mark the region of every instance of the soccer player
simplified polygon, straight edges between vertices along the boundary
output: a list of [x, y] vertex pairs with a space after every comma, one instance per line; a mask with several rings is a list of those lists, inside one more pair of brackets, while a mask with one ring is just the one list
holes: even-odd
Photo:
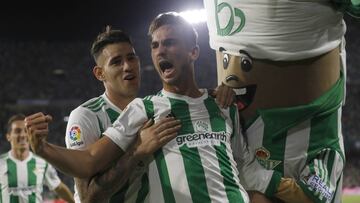
[[[68, 150], [48, 143], [44, 138], [48, 133], [47, 123], [51, 120], [50, 116], [39, 113], [29, 116], [26, 120], [28, 129], [31, 133], [31, 145], [37, 153], [56, 165], [60, 169], [66, 173], [80, 177], [88, 177], [104, 169], [114, 160], [124, 154], [135, 140], [137, 132], [143, 123], [150, 118], [154, 118], [155, 122], [168, 116], [177, 118], [174, 122], [181, 121], [181, 129], [176, 125], [166, 130], [160, 130], [153, 142], [143, 148], [134, 150], [133, 155], [141, 158], [145, 153], [153, 152], [153, 156], [149, 166], [149, 202], [248, 202], [248, 197], [245, 191], [239, 183], [238, 172], [229, 142], [232, 138], [235, 143], [243, 143], [239, 132], [236, 106], [224, 109], [218, 106], [213, 98], [209, 96], [205, 89], [199, 89], [194, 78], [194, 63], [199, 55], [199, 48], [197, 44], [197, 33], [189, 23], [179, 16], [173, 13], [160, 14], [150, 25], [149, 34], [151, 41], [151, 52], [153, 62], [163, 84], [163, 90], [156, 95], [149, 96], [142, 99], [136, 99], [131, 102], [113, 124], [104, 132], [104, 136], [84, 151]], [[159, 150], [153, 149], [154, 143], [164, 145]], [[245, 148], [237, 147], [237, 151]], [[167, 131], [169, 135], [164, 135]]]
[[268, 184], [256, 185], [247, 189], [261, 191], [269, 197], [276, 197], [282, 201], [294, 203], [317, 202], [341, 202], [342, 180], [345, 158], [341, 125], [341, 107], [343, 103], [346, 74], [344, 40], [346, 26], [343, 20], [343, 10], [359, 16], [360, 6], [360, 1], [325, 0], [301, 1], [244, 1], [226, 0], [222, 1], [204, 0], [204, 4], [207, 11], [210, 40], [210, 45], [217, 53], [218, 82], [236, 88], [247, 88], [246, 94], [240, 97], [242, 109], [241, 113], [249, 148], [259, 162], [264, 168], [276, 170], [283, 178]]
[[[112, 126], [112, 124], [125, 108], [137, 95], [140, 84], [140, 62], [129, 36], [121, 30], [111, 30], [109, 25], [104, 32], [100, 33], [92, 44], [91, 53], [96, 63], [93, 72], [96, 78], [103, 83], [105, 90], [104, 94], [89, 100], [78, 107], [71, 112], [67, 126], [65, 138], [66, 146], [71, 149], [84, 149], [98, 140], [106, 129]], [[92, 178], [75, 178], [75, 201], [79, 203], [82, 202], [143, 202], [149, 189], [147, 173], [147, 166], [142, 162], [135, 159], [128, 153], [123, 157], [107, 171]], [[159, 123], [149, 128], [155, 129], [162, 123]], [[112, 196], [115, 191], [117, 193]]]
[[0, 202], [5, 203], [30, 202], [33, 203], [38, 202], [42, 202], [42, 196], [43, 186], [46, 185], [51, 190], [55, 191], [60, 197], [68, 202], [74, 202], [71, 191], [69, 189], [59, 178], [54, 168], [44, 160], [30, 152], [27, 131], [25, 127], [25, 121], [24, 123], [25, 116], [21, 114], [13, 115], [9, 120], [8, 119], [6, 136], [11, 145], [11, 150], [8, 152], [0, 156]]

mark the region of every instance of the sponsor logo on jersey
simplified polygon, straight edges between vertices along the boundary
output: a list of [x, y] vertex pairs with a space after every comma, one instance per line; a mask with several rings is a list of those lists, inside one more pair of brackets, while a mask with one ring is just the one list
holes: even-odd
[[83, 144], [84, 143], [81, 139], [81, 130], [79, 126], [76, 125], [71, 127], [68, 134], [70, 139], [72, 143], [70, 145], [71, 147], [75, 146], [79, 146]]
[[270, 158], [271, 154], [270, 153], [266, 148], [262, 147], [259, 148], [255, 150], [255, 155], [258, 162], [265, 168], [269, 170], [271, 170], [273, 169], [281, 163], [281, 161], [277, 160], [271, 160]]
[[310, 189], [314, 191], [316, 193], [320, 194], [320, 196], [328, 200], [328, 201], [332, 200], [332, 199], [334, 195], [334, 190], [333, 190], [328, 186], [326, 184], [318, 175], [314, 174], [313, 174], [303, 178], [303, 182], [304, 181], [306, 185], [308, 185]]
[[214, 145], [219, 146], [222, 142], [226, 143], [229, 136], [230, 138], [230, 134], [223, 131], [221, 132], [200, 132], [191, 134], [181, 135], [177, 136], [176, 139], [178, 146], [181, 146], [185, 144], [190, 148], [193, 147], [197, 147], [210, 145]]
[[24, 195], [32, 195], [30, 194], [35, 193], [37, 192], [37, 188], [36, 185], [32, 185], [34, 186], [20, 187], [9, 187], [9, 195], [21, 196]]

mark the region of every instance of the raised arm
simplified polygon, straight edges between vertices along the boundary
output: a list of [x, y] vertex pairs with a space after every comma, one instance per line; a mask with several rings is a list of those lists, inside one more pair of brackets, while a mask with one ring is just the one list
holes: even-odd
[[[42, 113], [36, 113], [26, 118], [25, 121], [29, 136], [29, 141], [34, 152], [45, 159], [54, 166], [65, 173], [71, 176], [82, 178], [90, 177], [101, 171], [103, 171], [112, 165], [110, 164], [112, 163], [124, 154], [124, 151], [114, 143], [111, 139], [106, 136], [103, 137], [83, 151], [68, 149], [51, 144], [46, 141], [46, 137], [49, 133], [48, 124], [52, 119], [50, 115], [45, 115]], [[141, 138], [139, 143], [132, 154], [138, 157], [142, 157], [152, 153], [158, 149], [176, 136], [177, 132], [180, 128], [180, 121], [176, 120], [172, 117], [162, 118], [163, 123], [159, 123], [158, 127], [153, 130], [155, 135], [150, 138], [148, 142], [144, 142]]]
[[124, 154], [124, 151], [120, 148], [107, 137], [105, 136], [85, 150], [83, 151], [75, 150], [71, 150], [51, 144], [46, 141], [46, 137], [49, 133], [48, 124], [52, 119], [50, 115], [45, 115], [42, 113], [37, 113], [30, 116], [26, 117], [25, 121], [29, 136], [29, 139], [32, 150], [37, 154], [45, 159], [54, 166], [63, 172], [71, 176], [83, 178], [92, 176], [98, 172], [102, 171], [109, 167], [112, 162]]

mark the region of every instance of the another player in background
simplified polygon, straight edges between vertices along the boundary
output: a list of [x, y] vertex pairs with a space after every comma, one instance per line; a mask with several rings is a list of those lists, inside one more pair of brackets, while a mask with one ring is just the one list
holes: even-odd
[[27, 132], [24, 121], [25, 116], [21, 114], [17, 114], [9, 118], [7, 125], [7, 131], [6, 135], [7, 139], [10, 143], [11, 147], [10, 151], [0, 156], [0, 202], [5, 203], [30, 202], [33, 203], [38, 202], [42, 202], [42, 194], [44, 185], [46, 185], [50, 190], [55, 191], [58, 196], [70, 203], [74, 202], [71, 191], [69, 189], [59, 178], [55, 169], [43, 159], [33, 154], [30, 149]]

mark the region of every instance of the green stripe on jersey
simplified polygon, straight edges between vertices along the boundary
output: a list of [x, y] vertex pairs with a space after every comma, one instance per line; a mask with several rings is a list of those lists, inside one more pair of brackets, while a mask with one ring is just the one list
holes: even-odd
[[[17, 186], [17, 170], [16, 163], [10, 159], [7, 159], [8, 177], [8, 184], [9, 188], [16, 188]], [[11, 194], [10, 197], [10, 202], [13, 203], [18, 203], [19, 201], [19, 197]]]
[[[175, 198], [172, 189], [168, 171], [165, 158], [162, 150], [161, 148], [155, 152], [154, 155], [155, 160], [158, 171], [162, 189], [163, 194], [164, 202], [168, 202], [170, 203], [175, 202]], [[151, 99], [151, 96], [147, 97], [145, 98], [147, 99], [143, 99], [143, 101], [148, 119], [153, 118], [154, 114], [154, 107], [153, 102], [149, 99]]]
[[16, 163], [10, 159], [7, 159], [8, 175], [8, 183], [9, 187], [17, 187], [17, 170]]
[[158, 149], [154, 154], [154, 156], [156, 163], [156, 164], [159, 174], [161, 184], [164, 200], [164, 202], [168, 203], [172, 203], [175, 202], [175, 198], [172, 189], [171, 184], [167, 167], [166, 163], [162, 149]]
[[91, 109], [91, 108], [95, 107], [104, 100], [102, 97], [99, 97], [95, 99], [96, 100], [86, 102], [86, 103], [82, 105], [83, 107]]
[[[230, 159], [227, 153], [226, 145], [222, 142], [220, 146], [214, 146], [218, 160], [221, 174], [223, 177], [223, 181], [225, 188], [226, 194], [228, 198], [229, 202], [234, 202], [243, 203], [244, 201], [240, 192], [238, 185], [234, 179], [234, 175], [231, 164]], [[210, 117], [211, 128], [214, 133], [214, 131], [218, 132], [222, 131], [226, 132], [226, 122], [225, 118], [223, 114], [216, 103], [214, 99], [208, 97], [204, 102]], [[230, 115], [233, 114], [231, 119], [234, 125], [235, 111], [233, 107], [232, 112], [230, 110]]]
[[136, 203], [142, 203], [144, 202], [147, 195], [149, 191], [149, 180], [147, 174], [148, 173], [144, 173], [141, 180], [141, 187], [138, 193], [137, 200], [136, 198]]
[[[265, 125], [264, 127], [263, 146], [264, 147], [270, 152], [270, 157], [268, 162], [265, 164], [270, 164], [270, 165], [271, 166], [266, 166], [266, 168], [271, 169], [278, 171], [283, 175], [284, 173], [284, 162], [282, 161], [275, 167], [274, 168], [271, 164], [275, 164], [274, 163], [269, 160], [273, 160], [284, 160], [285, 154], [287, 131], [283, 132], [285, 131], [278, 132], [275, 134], [269, 134], [273, 132], [274, 131]], [[274, 137], [281, 138], [279, 139], [274, 139]]]
[[149, 119], [153, 118], [154, 114], [154, 106], [152, 101], [150, 100], [151, 98], [147, 99], [143, 99], [143, 101], [147, 115], [148, 119]]
[[[342, 155], [342, 151], [339, 144], [338, 125], [339, 125], [338, 120], [338, 111], [334, 111], [329, 115], [325, 115], [316, 117], [312, 119], [311, 120], [311, 126], [309, 143], [308, 154], [308, 160], [313, 159], [317, 154], [319, 149], [321, 149], [325, 147], [326, 146], [330, 146], [335, 150], [336, 150]], [[322, 136], [325, 135], [327, 136]]]
[[119, 117], [120, 113], [110, 108], [108, 108], [107, 107], [106, 112], [112, 124], [113, 123], [114, 123], [117, 118]]
[[[187, 179], [189, 186], [189, 188], [193, 202], [211, 202], [211, 200], [207, 188], [205, 175], [200, 156], [197, 147], [189, 148], [185, 143], [180, 149], [183, 159], [185, 171]], [[194, 133], [194, 129], [192, 124], [191, 117], [188, 104], [184, 101], [171, 98], [169, 98], [171, 105], [171, 109], [172, 113], [175, 117], [181, 121], [182, 126], [178, 134], [181, 135], [192, 133]]]
[[[233, 131], [231, 137], [232, 138], [234, 137], [235, 133], [236, 130], [239, 130], [235, 128], [237, 127], [235, 126], [239, 126], [240, 125], [239, 121], [235, 118], [236, 116], [236, 112], [238, 109], [233, 105], [231, 106], [230, 107], [230, 118], [232, 122], [233, 127]], [[239, 123], [234, 123], [237, 122]]]
[[[34, 171], [36, 167], [36, 162], [35, 158], [32, 158], [27, 164], [28, 181], [28, 186], [36, 186], [36, 176], [34, 172]], [[29, 203], [35, 203], [36, 201], [36, 195], [33, 191], [33, 193], [29, 195]]]

